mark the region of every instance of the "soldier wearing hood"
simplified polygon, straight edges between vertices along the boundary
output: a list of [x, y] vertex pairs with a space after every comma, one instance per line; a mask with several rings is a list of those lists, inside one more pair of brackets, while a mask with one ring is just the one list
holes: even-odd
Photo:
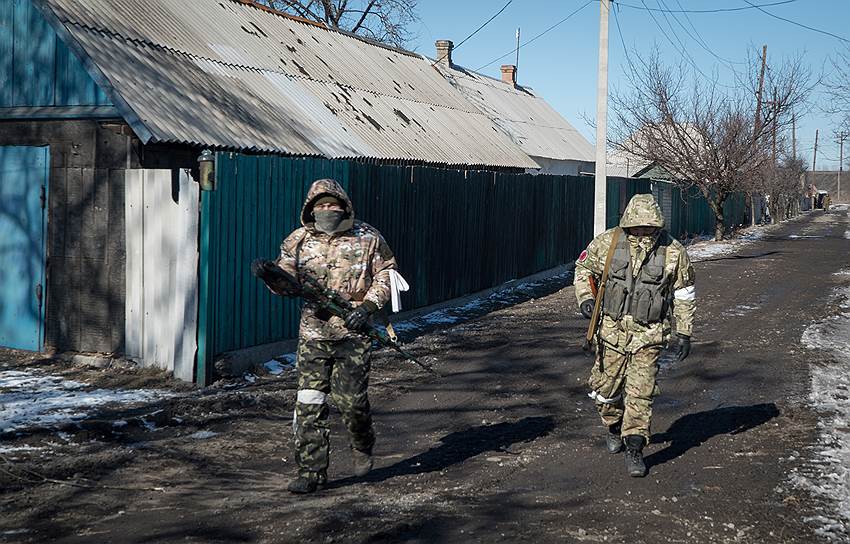
[[[290, 234], [282, 243], [277, 265], [298, 280], [308, 274], [354, 303], [357, 307], [346, 320], [329, 314], [313, 302], [307, 302], [302, 309], [297, 354], [298, 388], [294, 419], [295, 447], [299, 473], [287, 488], [294, 493], [310, 493], [326, 482], [329, 457], [328, 395], [332, 396], [348, 431], [356, 476], [363, 476], [372, 469], [372, 450], [375, 440], [367, 391], [370, 365], [369, 356], [371, 341], [361, 330], [371, 318], [391, 297], [390, 270], [397, 268], [390, 248], [377, 230], [364, 222], [355, 220], [352, 203], [342, 187], [334, 180], [322, 179], [311, 184], [301, 214], [302, 226]], [[275, 291], [282, 295], [297, 294]]]
[[[596, 360], [587, 383], [606, 429], [606, 444], [609, 454], [619, 453], [625, 444], [626, 469], [631, 476], [643, 477], [647, 471], [642, 454], [643, 447], [649, 442], [653, 398], [659, 393], [656, 379], [658, 358], [665, 345], [669, 345], [681, 361], [689, 355], [695, 308], [694, 270], [684, 247], [664, 229], [664, 217], [652, 195], [642, 194], [631, 199], [618, 226], [595, 237], [577, 261], [574, 281], [576, 297], [582, 314], [591, 319], [595, 300], [590, 280], [600, 283], [609, 251], [613, 252], [601, 308], [602, 317], [596, 336]], [[671, 312], [675, 326], [675, 335], [671, 329]], [[616, 231], [618, 240], [612, 244]]]

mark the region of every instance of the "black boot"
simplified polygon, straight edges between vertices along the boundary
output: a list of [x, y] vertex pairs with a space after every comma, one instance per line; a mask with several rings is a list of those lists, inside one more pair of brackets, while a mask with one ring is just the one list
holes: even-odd
[[352, 456], [354, 468], [354, 474], [358, 477], [362, 477], [368, 474], [373, 469], [373, 461], [371, 448], [367, 451], [362, 451], [352, 447]]
[[303, 472], [295, 479], [290, 482], [287, 488], [291, 493], [298, 494], [306, 494], [314, 492], [325, 484], [327, 479], [325, 474], [320, 472]]
[[608, 431], [606, 434], [606, 448], [609, 454], [616, 454], [622, 451], [623, 444], [621, 436], [620, 437], [621, 427], [619, 423], [614, 425], [608, 426]]
[[644, 477], [647, 473], [647, 468], [644, 462], [642, 454], [642, 450], [646, 442], [644, 437], [639, 435], [629, 435], [622, 438], [626, 448], [625, 457], [625, 463], [628, 474], [633, 477]]

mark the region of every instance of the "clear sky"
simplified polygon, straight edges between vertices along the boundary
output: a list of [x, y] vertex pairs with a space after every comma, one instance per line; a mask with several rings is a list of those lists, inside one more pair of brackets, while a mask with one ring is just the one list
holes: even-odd
[[[721, 83], [734, 84], [734, 76], [729, 66], [718, 60], [714, 55], [736, 62], [744, 62], [751, 51], [768, 44], [768, 60], [801, 53], [815, 74], [828, 70], [830, 57], [850, 44], [773, 18], [755, 9], [730, 12], [677, 14], [655, 14], [657, 25], [648, 11], [626, 6], [694, 10], [747, 7], [745, 0], [622, 0], [617, 13], [623, 38], [621, 42], [613, 11], [610, 20], [609, 80], [612, 87], [625, 84], [626, 62], [623, 45], [645, 54], [657, 45], [666, 59], [679, 64], [683, 56], [677, 49], [679, 40], [701, 70], [710, 77], [717, 74]], [[595, 116], [595, 93], [598, 47], [599, 1], [593, 0], [578, 13], [521, 50], [518, 75], [519, 83], [532, 87], [593, 143], [596, 137], [582, 116]], [[532, 38], [569, 15], [588, 0], [514, 0], [506, 10], [454, 53], [454, 63], [476, 70], [515, 48], [515, 28], [521, 27], [522, 42]], [[507, 0], [418, 0], [420, 21], [413, 30], [418, 36], [409, 46], [416, 51], [434, 57], [434, 40], [451, 38], [456, 44], [504, 6]], [[773, 14], [850, 39], [850, 0], [794, 0], [789, 3], [763, 8]], [[807, 158], [810, 169], [816, 128], [820, 129], [817, 169], [837, 169], [839, 152], [834, 133], [837, 124], [822, 110], [826, 99], [820, 91], [812, 96], [813, 108], [797, 121], [798, 152]], [[499, 78], [499, 65], [513, 63], [516, 56], [510, 55], [478, 71]], [[782, 0], [749, 0], [757, 4], [768, 4]], [[700, 37], [706, 48], [682, 30], [683, 25], [693, 37]], [[849, 139], [845, 144], [845, 166], [850, 152]], [[736, 70], [746, 70], [746, 65], [733, 65]], [[670, 31], [671, 25], [679, 39]]]

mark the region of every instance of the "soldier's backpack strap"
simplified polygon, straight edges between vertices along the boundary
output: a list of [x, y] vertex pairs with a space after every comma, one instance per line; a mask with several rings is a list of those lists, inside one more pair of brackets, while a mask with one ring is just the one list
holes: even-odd
[[603, 271], [601, 276], [597, 294], [594, 304], [594, 308], [589, 325], [585, 343], [585, 347], [588, 351], [596, 333], [601, 312], [602, 302], [604, 296], [610, 268], [611, 262], [622, 232], [622, 228], [618, 227], [613, 230], [611, 242], [608, 251]]

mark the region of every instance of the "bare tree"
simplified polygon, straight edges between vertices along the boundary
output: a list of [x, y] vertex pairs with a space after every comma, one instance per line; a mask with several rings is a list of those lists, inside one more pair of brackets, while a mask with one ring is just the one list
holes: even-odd
[[416, 0], [257, 0], [261, 3], [279, 11], [324, 24], [329, 27], [348, 31], [397, 47], [403, 47], [412, 37], [409, 30], [412, 23], [418, 21]]
[[749, 81], [741, 79], [731, 91], [722, 91], [716, 78], [693, 75], [682, 65], [665, 65], [657, 51], [646, 59], [634, 55], [638, 62], [632, 65], [628, 89], [611, 94], [612, 118], [610, 139], [612, 147], [640, 160], [654, 164], [670, 174], [672, 182], [684, 187], [696, 186], [707, 200], [715, 217], [715, 239], [722, 239], [725, 230], [723, 218], [724, 204], [734, 192], [751, 190], [752, 179], [761, 175], [771, 160], [772, 130], [782, 131], [790, 122], [790, 112], [804, 102], [810, 91], [810, 74], [799, 58], [774, 65], [766, 72], [764, 84], [764, 102], [770, 101], [770, 107], [763, 107], [755, 120], [759, 59], [751, 63]]
[[850, 130], [850, 45], [845, 50], [838, 53], [831, 61], [832, 71], [825, 81], [825, 87], [830, 100], [827, 103], [826, 111], [837, 117], [839, 124], [838, 132], [845, 132]]

